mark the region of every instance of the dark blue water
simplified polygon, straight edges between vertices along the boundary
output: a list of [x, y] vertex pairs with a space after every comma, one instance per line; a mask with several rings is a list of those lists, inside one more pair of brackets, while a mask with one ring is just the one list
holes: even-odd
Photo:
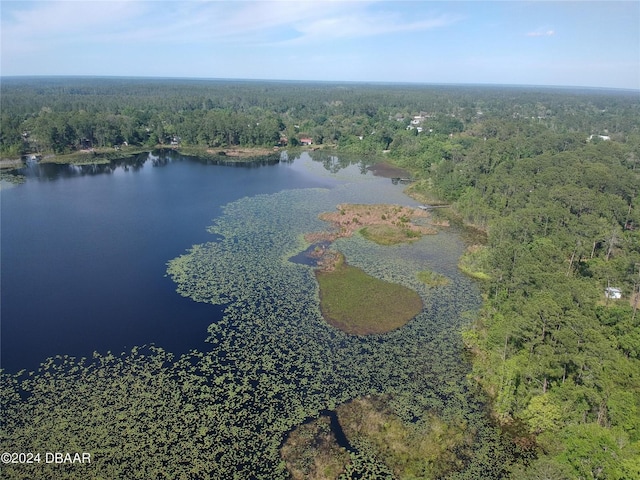
[[165, 276], [166, 262], [185, 252], [191, 245], [216, 239], [205, 230], [221, 212], [221, 206], [244, 196], [276, 192], [284, 189], [331, 186], [332, 180], [319, 178], [295, 164], [301, 160], [248, 167], [213, 165], [171, 153], [159, 156], [144, 155], [130, 162], [119, 162], [107, 166], [85, 167], [32, 165], [21, 171], [27, 178], [26, 183], [2, 191], [0, 196], [1, 214], [1, 305], [1, 367], [10, 372], [23, 369], [33, 370], [48, 357], [56, 355], [89, 356], [95, 351], [119, 353], [137, 345], [154, 344], [177, 354], [204, 347], [207, 326], [221, 316], [222, 308], [194, 302], [177, 294], [173, 282]]

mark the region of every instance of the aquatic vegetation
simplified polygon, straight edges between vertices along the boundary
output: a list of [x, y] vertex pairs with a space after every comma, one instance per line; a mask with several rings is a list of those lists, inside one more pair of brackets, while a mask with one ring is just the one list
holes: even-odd
[[304, 423], [289, 434], [281, 449], [282, 457], [287, 464], [287, 468], [294, 480], [335, 480], [345, 469], [350, 460], [349, 454], [345, 448], [339, 446], [331, 426], [331, 420], [328, 416], [324, 415], [312, 421]]
[[444, 286], [449, 284], [450, 280], [445, 276], [433, 271], [429, 270], [421, 270], [416, 273], [417, 278], [422, 282], [431, 287]]
[[378, 460], [373, 453], [369, 452], [350, 453], [350, 462], [346, 467], [344, 473], [338, 477], [338, 480], [364, 479], [377, 480], [393, 480], [395, 477], [389, 468]]
[[[288, 260], [308, 247], [303, 234], [325, 228], [318, 215], [335, 207], [336, 199], [348, 203], [375, 203], [381, 200], [400, 201], [403, 195], [392, 186], [362, 179], [356, 186], [346, 182], [332, 189], [293, 190], [245, 198], [227, 205], [223, 213], [209, 229], [218, 241], [197, 245], [168, 263], [167, 273], [176, 283], [177, 292], [196, 301], [226, 305], [224, 318], [208, 326], [210, 350], [193, 352], [177, 359], [159, 349], [137, 350], [119, 355], [98, 355], [92, 360], [65, 358], [49, 360], [34, 374], [2, 375], [2, 423], [0, 442], [5, 450], [93, 451], [95, 461], [85, 469], [60, 467], [53, 473], [19, 465], [4, 466], [3, 474], [7, 479], [41, 475], [60, 479], [96, 477], [121, 478], [288, 478], [288, 473], [279, 451], [283, 441], [296, 426], [352, 399], [371, 394], [391, 394], [394, 414], [405, 424], [425, 420], [435, 412], [447, 423], [464, 416], [472, 441], [457, 478], [469, 478], [481, 471], [485, 478], [499, 478], [504, 472], [507, 452], [497, 431], [488, 423], [481, 403], [467, 390], [468, 367], [462, 360], [463, 347], [459, 328], [469, 322], [481, 299], [473, 283], [456, 270], [456, 261], [464, 246], [450, 233], [427, 236], [409, 244], [382, 247], [357, 235], [336, 240], [335, 247], [349, 259], [349, 264], [378, 279], [405, 286], [419, 294], [426, 308], [404, 327], [382, 335], [353, 336], [336, 329], [324, 322], [320, 310], [319, 291], [312, 267]], [[363, 471], [389, 472], [364, 450], [350, 454], [351, 462], [341, 477], [350, 478]], [[416, 272], [429, 267], [453, 279], [450, 285], [439, 288], [437, 295], [416, 277]]]
[[23, 184], [27, 180], [23, 175], [5, 172], [0, 171], [0, 190], [3, 188], [8, 188], [12, 186]]
[[349, 441], [359, 448], [373, 452], [376, 458], [393, 472], [396, 478], [441, 478], [446, 474], [458, 469], [460, 464], [454, 452], [467, 450], [472, 441], [472, 436], [462, 419], [447, 423], [442, 421], [437, 415], [427, 415], [418, 421], [410, 423], [404, 422], [396, 415], [388, 396], [368, 396], [355, 399], [339, 407], [337, 411], [343, 430]]
[[422, 310], [422, 301], [417, 293], [404, 286], [380, 280], [365, 273], [360, 269], [347, 265], [343, 259], [329, 271], [319, 270], [316, 274], [320, 290], [320, 305], [323, 317], [330, 324], [349, 334], [364, 335], [385, 333], [405, 325]]

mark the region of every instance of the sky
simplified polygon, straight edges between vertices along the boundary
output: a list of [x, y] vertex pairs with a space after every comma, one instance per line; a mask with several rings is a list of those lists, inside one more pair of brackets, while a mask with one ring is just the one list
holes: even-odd
[[640, 1], [589, 1], [409, 1], [273, 0], [251, 1], [88, 0], [0, 1], [0, 75], [65, 75], [224, 78], [335, 81], [578, 86], [633, 89], [640, 89]]

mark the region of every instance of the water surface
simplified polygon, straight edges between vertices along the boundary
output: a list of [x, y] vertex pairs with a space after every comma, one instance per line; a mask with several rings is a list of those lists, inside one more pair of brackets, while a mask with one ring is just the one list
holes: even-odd
[[4, 370], [35, 369], [45, 358], [56, 355], [89, 356], [95, 351], [120, 353], [134, 346], [153, 343], [177, 354], [203, 346], [207, 326], [221, 316], [222, 307], [197, 303], [176, 294], [174, 284], [166, 275], [166, 263], [195, 243], [213, 240], [206, 229], [221, 212], [221, 206], [245, 196], [277, 192], [286, 189], [332, 186], [336, 180], [319, 174], [307, 155], [301, 160], [280, 162], [273, 165], [226, 166], [210, 164], [173, 153], [142, 155], [135, 159], [94, 166], [30, 165], [18, 172], [26, 176], [26, 182], [1, 191], [1, 365]]

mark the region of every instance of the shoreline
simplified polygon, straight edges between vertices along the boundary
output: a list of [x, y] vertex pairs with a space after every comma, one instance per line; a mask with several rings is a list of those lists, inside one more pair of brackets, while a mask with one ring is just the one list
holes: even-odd
[[35, 156], [42, 158], [36, 162], [42, 164], [54, 164], [85, 165], [104, 164], [132, 157], [136, 155], [158, 151], [175, 151], [187, 156], [192, 156], [208, 160], [241, 163], [254, 161], [277, 155], [286, 150], [278, 147], [269, 148], [265, 147], [243, 147], [215, 148], [192, 146], [183, 147], [162, 145], [158, 144], [152, 147], [125, 147], [118, 149], [112, 147], [88, 150], [82, 150], [70, 153], [41, 155], [37, 154], [26, 154], [18, 158], [0, 158], [0, 170], [7, 171], [21, 168], [28, 164], [24, 157]]

